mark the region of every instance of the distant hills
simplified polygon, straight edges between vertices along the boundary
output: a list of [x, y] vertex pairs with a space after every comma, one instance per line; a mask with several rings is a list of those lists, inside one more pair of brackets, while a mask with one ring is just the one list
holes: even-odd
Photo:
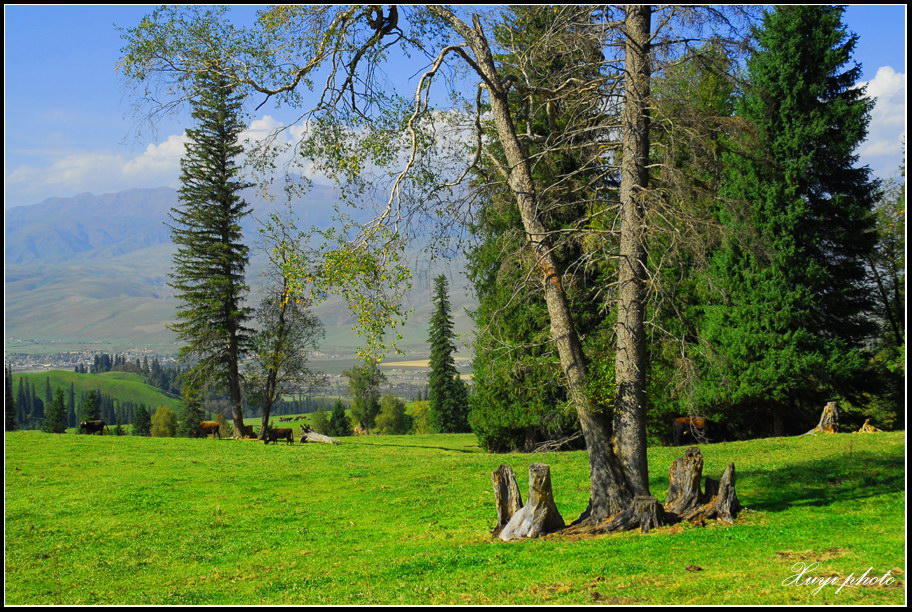
[[[35, 205], [9, 208], [5, 212], [5, 350], [13, 352], [45, 352], [55, 345], [62, 350], [93, 349], [110, 351], [147, 348], [160, 353], [177, 351], [174, 335], [164, 325], [173, 319], [177, 303], [166, 283], [172, 260], [168, 212], [177, 202], [177, 191], [167, 188], [133, 190], [103, 195], [82, 194], [71, 198], [51, 198]], [[449, 275], [456, 330], [467, 338], [472, 326], [464, 311], [470, 303], [462, 276], [463, 262], [455, 262], [419, 263], [407, 306], [416, 312], [403, 332], [402, 349], [418, 353], [425, 351], [433, 275], [442, 271]], [[346, 310], [337, 302], [329, 302], [315, 309], [326, 327], [323, 352], [352, 353], [359, 343]], [[302, 226], [325, 227], [332, 222], [335, 193], [329, 188], [316, 185], [314, 190], [293, 206]], [[268, 202], [252, 193], [246, 195], [254, 211], [243, 223], [248, 245], [257, 243], [259, 222], [286, 207], [283, 203]], [[253, 248], [247, 279], [253, 290], [251, 300], [257, 300], [260, 274], [268, 261], [265, 253]], [[411, 259], [416, 262], [427, 261], [417, 253]]]

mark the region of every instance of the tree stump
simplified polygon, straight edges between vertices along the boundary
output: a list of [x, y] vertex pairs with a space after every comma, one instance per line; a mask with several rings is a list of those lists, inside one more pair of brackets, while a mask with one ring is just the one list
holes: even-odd
[[529, 466], [529, 497], [526, 504], [512, 515], [499, 534], [500, 539], [506, 541], [524, 538], [534, 538], [553, 531], [563, 528], [565, 523], [554, 502], [550, 474], [550, 468], [547, 464], [536, 463]]
[[689, 447], [682, 458], [674, 460], [669, 471], [669, 488], [664, 509], [669, 512], [679, 516], [706, 502], [701, 489], [701, 483], [703, 464], [703, 459], [702, 455], [697, 447]]
[[522, 501], [514, 473], [510, 467], [502, 464], [491, 475], [495, 496], [495, 500], [497, 511], [497, 525], [492, 531], [492, 535], [497, 536], [510, 520], [514, 514], [522, 508]]
[[802, 435], [821, 433], [837, 433], [839, 428], [838, 421], [838, 417], [837, 402], [828, 402], [825, 406], [821, 415], [818, 426]]
[[683, 457], [674, 461], [669, 471], [669, 489], [664, 510], [679, 519], [699, 523], [713, 518], [731, 523], [742, 508], [737, 497], [735, 489], [735, 469], [733, 463], [729, 463], [719, 482], [706, 477], [706, 492], [701, 491], [700, 482], [702, 477], [703, 461], [702, 455], [697, 447], [689, 447]]
[[870, 419], [866, 419], [866, 420], [862, 427], [858, 431], [853, 433], [870, 433], [883, 432], [879, 429], [870, 424]]
[[701, 506], [681, 515], [682, 519], [690, 522], [701, 523], [710, 519], [716, 519], [729, 523], [733, 523], [735, 518], [742, 508], [736, 494], [735, 487], [735, 469], [733, 463], [729, 463], [720, 481], [706, 478], [706, 503]]

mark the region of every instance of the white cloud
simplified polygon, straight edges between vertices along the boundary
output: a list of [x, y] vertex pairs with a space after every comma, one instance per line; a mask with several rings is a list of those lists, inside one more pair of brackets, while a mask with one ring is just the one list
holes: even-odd
[[878, 176], [887, 177], [894, 175], [897, 171], [903, 156], [903, 145], [906, 134], [906, 74], [896, 72], [890, 65], [879, 68], [874, 78], [869, 83], [859, 83], [867, 86], [867, 95], [877, 100], [872, 112], [867, 139], [858, 150], [862, 163], [870, 166]]
[[[67, 197], [86, 192], [97, 194], [115, 192], [134, 188], [175, 187], [179, 186], [180, 160], [184, 153], [186, 138], [185, 134], [173, 134], [159, 142], [147, 145], [144, 151], [135, 155], [113, 152], [80, 152], [61, 154], [48, 153], [43, 156], [45, 164], [22, 165], [8, 169], [5, 178], [5, 207], [35, 204], [49, 197]], [[255, 140], [263, 139], [282, 124], [267, 115], [253, 121], [241, 136], [241, 140], [249, 138]], [[279, 141], [288, 144], [296, 134], [285, 132]]]

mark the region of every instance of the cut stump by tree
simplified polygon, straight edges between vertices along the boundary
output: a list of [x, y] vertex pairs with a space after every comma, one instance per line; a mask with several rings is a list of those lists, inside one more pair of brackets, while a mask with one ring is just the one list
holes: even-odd
[[802, 435], [821, 433], [838, 433], [839, 429], [838, 418], [838, 403], [834, 401], [826, 404], [821, 415], [818, 426]]
[[521, 509], [523, 504], [514, 473], [510, 467], [502, 464], [491, 475], [495, 496], [495, 501], [497, 509], [497, 524], [492, 531], [492, 536], [498, 536], [503, 529], [509, 522], [513, 515]]
[[500, 539], [506, 541], [524, 538], [534, 538], [563, 528], [566, 524], [555, 505], [550, 477], [550, 468], [547, 464], [536, 463], [529, 466], [529, 496], [526, 504], [512, 515], [499, 534]]
[[505, 541], [526, 538], [531, 538], [558, 531], [567, 535], [599, 534], [637, 529], [647, 533], [654, 528], [685, 521], [702, 524], [711, 519], [732, 523], [742, 508], [736, 493], [736, 474], [734, 464], [729, 462], [720, 480], [705, 478], [705, 492], [701, 487], [704, 459], [697, 447], [689, 447], [682, 458], [675, 460], [670, 468], [668, 496], [664, 506], [654, 497], [646, 495], [634, 496], [630, 504], [616, 515], [597, 523], [581, 519], [567, 528], [555, 505], [550, 479], [550, 468], [544, 464], [534, 464], [529, 468], [530, 476], [529, 500], [523, 507], [513, 470], [502, 464], [491, 476], [494, 487], [499, 521], [492, 534]]

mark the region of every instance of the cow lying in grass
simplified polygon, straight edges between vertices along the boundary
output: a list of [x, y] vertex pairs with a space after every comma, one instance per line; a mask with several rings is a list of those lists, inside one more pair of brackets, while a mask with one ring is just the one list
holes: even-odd
[[264, 443], [267, 444], [271, 441], [276, 443], [280, 439], [286, 439], [288, 444], [293, 444], [293, 429], [289, 428], [274, 428], [269, 430], [264, 438]]

